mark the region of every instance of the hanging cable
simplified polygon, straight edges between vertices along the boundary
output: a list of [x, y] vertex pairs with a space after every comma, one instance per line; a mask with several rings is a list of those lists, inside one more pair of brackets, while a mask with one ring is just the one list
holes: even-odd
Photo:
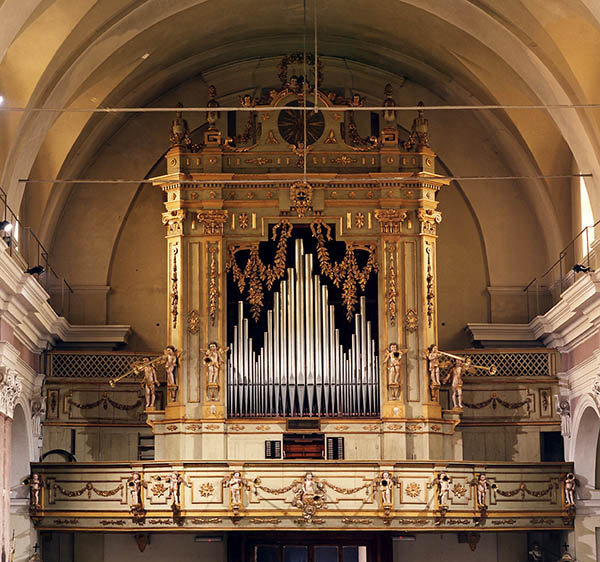
[[[430, 180], [470, 181], [492, 180], [496, 181], [517, 180], [531, 180], [538, 179], [553, 180], [575, 178], [584, 178], [593, 177], [593, 173], [582, 173], [578, 174], [567, 174], [498, 176], [431, 176]], [[296, 183], [298, 179], [288, 178], [276, 178], [269, 180], [254, 179], [192, 180], [172, 181], [172, 183], [179, 183], [187, 185], [237, 185], [241, 184], [266, 185], [289, 184]], [[153, 184], [156, 180], [146, 179], [110, 179], [106, 180], [92, 179], [23, 179], [17, 181], [21, 183], [42, 184], [54, 183], [75, 184]], [[312, 177], [310, 182], [336, 185], [337, 184], [348, 184], [348, 178], [342, 178], [320, 177], [316, 175]], [[385, 183], [394, 181], [419, 180], [427, 182], [428, 176], [387, 176], [381, 180]], [[380, 182], [375, 178], [352, 178], [351, 184], [368, 184], [375, 185]]]
[[306, 50], [307, 38], [307, 0], [303, 0], [304, 14], [303, 45], [303, 130], [304, 134], [303, 151], [303, 183], [307, 182], [307, 117], [306, 108], [307, 110], [306, 100], [308, 92], [307, 87], [307, 54]]

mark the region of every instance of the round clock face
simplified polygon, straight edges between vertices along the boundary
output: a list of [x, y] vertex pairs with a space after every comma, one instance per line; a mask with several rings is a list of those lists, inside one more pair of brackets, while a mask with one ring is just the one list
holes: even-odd
[[[298, 146], [304, 139], [304, 111], [288, 110], [284, 109], [280, 111], [278, 119], [278, 126], [279, 132], [284, 139], [290, 144]], [[307, 145], [311, 145], [321, 137], [324, 131], [325, 126], [323, 113], [319, 111], [315, 113], [311, 110], [306, 110], [306, 127]], [[298, 101], [294, 101], [286, 105], [296, 107], [301, 105]], [[308, 107], [314, 105], [306, 103]]]

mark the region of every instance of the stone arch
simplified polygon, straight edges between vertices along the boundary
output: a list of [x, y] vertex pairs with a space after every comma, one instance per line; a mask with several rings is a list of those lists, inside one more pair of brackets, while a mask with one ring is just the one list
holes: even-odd
[[[575, 462], [575, 472], [579, 482], [578, 492], [582, 499], [588, 498], [596, 485], [596, 468], [597, 460], [596, 453], [600, 431], [600, 413], [594, 402], [590, 399], [584, 399], [582, 404], [578, 407], [573, 422], [572, 437], [570, 445], [570, 458]], [[590, 454], [591, 450], [595, 454]]]

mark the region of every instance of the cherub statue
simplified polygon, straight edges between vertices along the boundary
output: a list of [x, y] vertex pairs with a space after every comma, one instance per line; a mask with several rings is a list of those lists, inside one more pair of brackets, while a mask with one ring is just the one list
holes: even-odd
[[143, 480], [139, 472], [134, 471], [131, 477], [127, 481], [127, 485], [130, 507], [133, 510], [138, 510], [143, 509], [142, 488], [147, 488], [147, 482]]
[[437, 493], [438, 505], [442, 508], [447, 508], [448, 504], [449, 495], [450, 489], [450, 485], [452, 481], [450, 477], [446, 472], [442, 471], [436, 477], [432, 483], [437, 487]]
[[574, 474], [570, 472], [565, 476], [564, 481], [564, 487], [565, 505], [569, 507], [575, 506], [575, 489], [578, 484], [578, 482]]
[[38, 473], [33, 473], [30, 478], [24, 482], [29, 486], [30, 498], [30, 504], [32, 508], [36, 508], [41, 506], [41, 499], [42, 481]]
[[32, 402], [31, 406], [32, 418], [32, 426], [33, 432], [35, 437], [41, 439], [43, 435], [43, 422], [45, 417], [46, 411], [46, 397], [43, 392], [41, 396]]
[[180, 353], [177, 352], [174, 346], [168, 345], [164, 351], [163, 358], [167, 380], [167, 388], [169, 392], [169, 397], [171, 401], [175, 401], [177, 393], [177, 369], [179, 366], [179, 361]]
[[430, 389], [432, 401], [439, 401], [440, 372], [440, 362], [441, 354], [435, 344], [432, 344], [424, 355], [428, 362], [428, 367], [430, 379]]
[[230, 503], [232, 508], [237, 509], [241, 508], [243, 504], [242, 499], [242, 493], [243, 487], [248, 485], [246, 480], [242, 477], [240, 471], [235, 471], [228, 479], [224, 479], [224, 484], [229, 488], [230, 492]]
[[571, 429], [571, 418], [570, 403], [567, 398], [556, 395], [556, 412], [560, 415], [561, 419], [561, 432], [562, 436], [566, 437], [570, 437]]
[[393, 503], [393, 488], [395, 483], [395, 479], [388, 471], [384, 471], [381, 476], [375, 484], [380, 487], [381, 501], [383, 506], [391, 506]]
[[486, 499], [487, 491], [489, 487], [486, 475], [484, 473], [480, 473], [476, 481], [477, 504], [480, 509], [487, 508]]
[[471, 359], [468, 357], [463, 359], [457, 359], [454, 365], [446, 377], [443, 383], [447, 383], [451, 379], [451, 390], [453, 406], [454, 409], [462, 409], [463, 407], [462, 397], [463, 377], [465, 374], [471, 370]]
[[146, 357], [142, 365], [143, 373], [142, 387], [144, 388], [145, 398], [145, 409], [155, 409], [156, 389], [159, 385], [156, 370], [153, 364], [151, 364], [150, 358]]
[[387, 367], [388, 386], [390, 389], [392, 400], [397, 400], [399, 397], [401, 385], [401, 362], [403, 354], [408, 350], [404, 349], [399, 351], [397, 343], [390, 343], [386, 352], [383, 362]]
[[167, 479], [168, 488], [168, 498], [171, 498], [172, 502], [171, 503], [172, 507], [178, 508], [181, 504], [181, 486], [182, 484], [191, 488], [191, 484], [187, 483], [178, 472], [174, 471]]
[[216, 342], [211, 342], [209, 345], [207, 350], [204, 350], [204, 361], [206, 368], [207, 394], [209, 401], [217, 401], [219, 392], [220, 373], [222, 366], [225, 362], [223, 355], [230, 348], [219, 348]]

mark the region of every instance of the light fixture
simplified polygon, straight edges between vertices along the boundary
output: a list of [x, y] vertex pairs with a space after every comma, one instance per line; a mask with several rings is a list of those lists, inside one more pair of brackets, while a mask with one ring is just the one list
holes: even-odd
[[572, 269], [573, 272], [578, 273], [584, 272], [586, 273], [591, 272], [591, 268], [581, 264], [575, 264]]
[[0, 96], [0, 104], [1, 106], [4, 102], [4, 98], [1, 94]]
[[39, 265], [26, 269], [25, 273], [27, 273], [33, 275], [38, 275], [43, 274], [45, 270], [43, 266]]
[[13, 225], [10, 221], [4, 220], [0, 222], [0, 231], [5, 234], [10, 234], [13, 229]]

